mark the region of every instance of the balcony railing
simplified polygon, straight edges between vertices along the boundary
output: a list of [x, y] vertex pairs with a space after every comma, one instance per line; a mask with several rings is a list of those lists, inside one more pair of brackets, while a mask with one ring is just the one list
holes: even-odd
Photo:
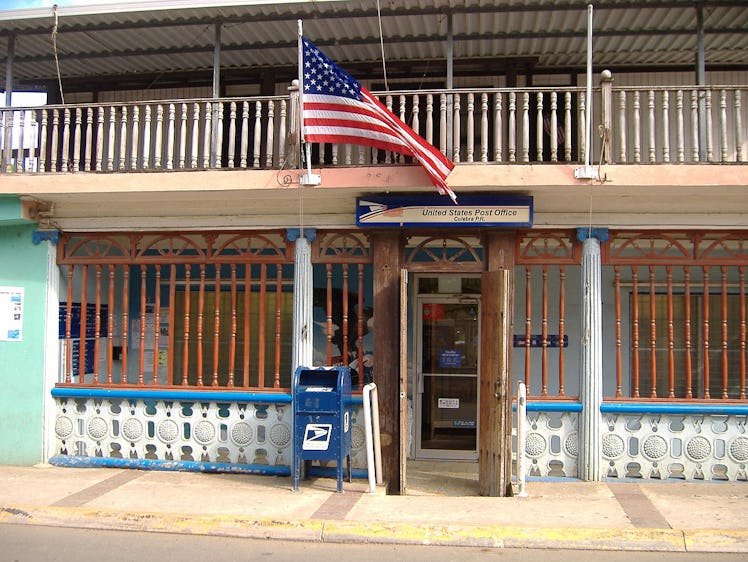
[[[0, 108], [0, 173], [118, 172], [236, 168], [274, 169], [296, 165], [296, 143], [291, 141], [295, 100], [288, 96], [213, 99], [162, 100], [147, 102], [7, 108]], [[582, 162], [585, 152], [586, 91], [579, 88], [548, 88], [490, 89], [391, 92], [379, 95], [383, 103], [455, 162], [505, 163]], [[748, 158], [748, 117], [742, 101], [748, 90], [747, 86], [612, 88], [612, 80], [604, 80], [593, 93], [593, 162], [650, 163], [746, 162]], [[313, 164], [350, 166], [405, 162], [400, 156], [349, 145], [319, 145], [312, 150]]]

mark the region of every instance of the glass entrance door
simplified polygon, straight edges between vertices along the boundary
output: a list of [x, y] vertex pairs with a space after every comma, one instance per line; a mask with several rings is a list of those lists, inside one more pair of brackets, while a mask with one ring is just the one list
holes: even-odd
[[417, 458], [468, 460], [477, 460], [479, 343], [479, 299], [475, 297], [447, 297], [425, 296], [419, 298], [417, 307], [418, 323], [417, 381], [418, 385], [417, 408]]

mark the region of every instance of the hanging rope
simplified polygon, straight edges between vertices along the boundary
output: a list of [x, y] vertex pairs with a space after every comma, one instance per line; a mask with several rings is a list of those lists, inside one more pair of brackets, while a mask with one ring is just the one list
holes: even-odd
[[382, 61], [385, 89], [387, 91], [389, 91], [387, 75], [386, 62], [384, 47], [383, 36], [381, 13], [380, 0], [377, 0], [377, 10], [378, 22], [380, 38], [380, 42]]
[[60, 67], [59, 63], [57, 42], [58, 26], [58, 6], [53, 4], [54, 24], [52, 34], [52, 39], [56, 69], [61, 103], [65, 104], [63, 88], [62, 84]]

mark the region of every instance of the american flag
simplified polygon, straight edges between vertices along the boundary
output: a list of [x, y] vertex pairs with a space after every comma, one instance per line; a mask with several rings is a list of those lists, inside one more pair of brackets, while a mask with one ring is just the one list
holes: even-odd
[[357, 81], [334, 63], [311, 42], [302, 37], [302, 71], [300, 77], [303, 84], [303, 134], [306, 142], [325, 142], [362, 145], [413, 156], [425, 170], [440, 194], [447, 195], [456, 203], [456, 194], [446, 185], [446, 179], [454, 165], [446, 156], [420, 136], [391, 112]]

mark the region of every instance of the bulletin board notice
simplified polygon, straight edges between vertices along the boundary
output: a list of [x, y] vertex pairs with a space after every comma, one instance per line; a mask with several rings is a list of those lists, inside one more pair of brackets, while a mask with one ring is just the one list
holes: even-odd
[[22, 341], [22, 336], [24, 287], [16, 287], [0, 286], [0, 341]]

